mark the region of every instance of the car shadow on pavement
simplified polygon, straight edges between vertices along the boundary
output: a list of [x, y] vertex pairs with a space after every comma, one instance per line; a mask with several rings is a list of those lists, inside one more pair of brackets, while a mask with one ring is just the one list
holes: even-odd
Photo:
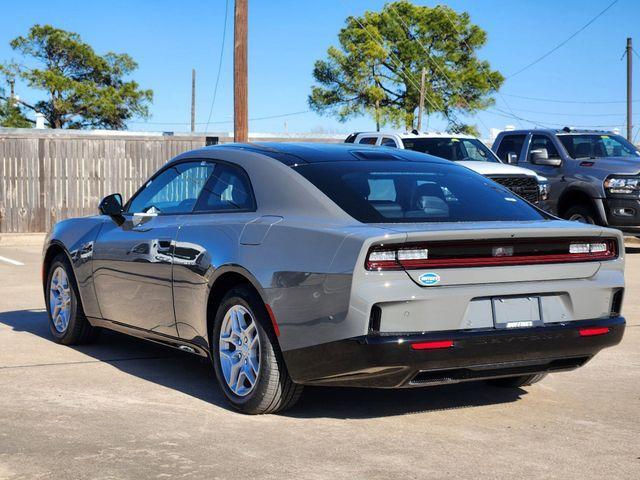
[[635, 254], [640, 253], [640, 247], [631, 247], [627, 246], [626, 248], [625, 246], [625, 253], [628, 254]]
[[[367, 389], [339, 387], [306, 387], [299, 404], [280, 415], [295, 418], [326, 418], [361, 419], [500, 404], [517, 401], [527, 392], [522, 389], [503, 389], [490, 386], [480, 382], [434, 387], [393, 390]], [[59, 363], [63, 365], [102, 362], [107, 363], [130, 375], [173, 389], [223, 408], [231, 410], [217, 386], [208, 360], [162, 346], [114, 332], [104, 330], [95, 344], [67, 347], [90, 357], [84, 360]], [[0, 313], [0, 323], [8, 326], [17, 332], [26, 332], [53, 343], [46, 312], [42, 310], [22, 310]]]

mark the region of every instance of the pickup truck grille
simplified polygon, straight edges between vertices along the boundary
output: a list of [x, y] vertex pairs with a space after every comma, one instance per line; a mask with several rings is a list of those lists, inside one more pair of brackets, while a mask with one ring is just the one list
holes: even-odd
[[532, 203], [538, 203], [539, 197], [538, 183], [535, 178], [526, 176], [489, 176], [490, 179], [504, 186], [519, 196]]

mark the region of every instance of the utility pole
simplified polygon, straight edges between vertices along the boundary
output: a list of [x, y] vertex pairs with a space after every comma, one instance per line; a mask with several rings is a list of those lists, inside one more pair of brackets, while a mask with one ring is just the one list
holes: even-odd
[[418, 113], [417, 130], [420, 132], [422, 129], [422, 121], [424, 105], [425, 91], [425, 80], [426, 70], [423, 66], [421, 76], [420, 94], [419, 101]]
[[248, 142], [248, 137], [248, 56], [247, 52], [248, 20], [248, 0], [235, 0], [234, 29], [234, 142]]
[[376, 127], [376, 131], [379, 132], [380, 130], [380, 113], [379, 108], [380, 110], [380, 105], [379, 100], [376, 100], [375, 105], [375, 113]]
[[633, 128], [632, 119], [632, 55], [633, 51], [632, 44], [632, 38], [628, 37], [626, 45], [627, 67], [627, 139], [629, 142], [633, 142], [632, 132]]
[[192, 68], [192, 74], [191, 97], [191, 133], [195, 132], [195, 120], [196, 88], [196, 70]]

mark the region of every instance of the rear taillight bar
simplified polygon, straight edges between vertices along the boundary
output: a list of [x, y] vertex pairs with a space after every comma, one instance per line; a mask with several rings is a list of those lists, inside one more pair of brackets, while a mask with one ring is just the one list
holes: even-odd
[[618, 257], [616, 238], [585, 238], [570, 239], [524, 239], [480, 240], [475, 242], [463, 241], [416, 243], [392, 245], [379, 245], [371, 247], [367, 255], [365, 268], [372, 271], [437, 268], [501, 266], [583, 262], [611, 260]]

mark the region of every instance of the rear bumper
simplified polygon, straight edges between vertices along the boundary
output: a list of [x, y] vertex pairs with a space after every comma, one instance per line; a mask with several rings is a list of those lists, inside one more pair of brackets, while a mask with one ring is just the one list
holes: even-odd
[[[294, 381], [304, 384], [389, 388], [431, 385], [509, 376], [569, 370], [582, 366], [603, 348], [615, 345], [621, 341], [625, 326], [623, 316], [608, 319], [579, 321], [534, 328], [510, 330], [451, 331], [428, 334], [368, 335], [284, 352], [286, 364]], [[414, 350], [412, 344], [418, 342], [432, 342], [452, 339], [453, 347], [428, 350]], [[580, 336], [580, 328], [607, 327], [608, 333], [592, 336]]]

